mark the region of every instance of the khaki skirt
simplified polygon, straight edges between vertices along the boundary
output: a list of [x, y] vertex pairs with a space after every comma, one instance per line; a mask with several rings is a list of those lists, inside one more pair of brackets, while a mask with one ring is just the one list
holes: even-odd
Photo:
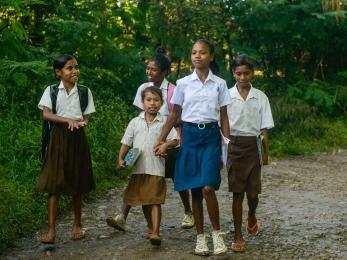
[[228, 149], [228, 161], [227, 165], [228, 175], [229, 191], [237, 193], [246, 192], [250, 194], [261, 194], [261, 168], [257, 144], [257, 137], [253, 136], [230, 136], [230, 141]]
[[127, 187], [124, 192], [124, 203], [132, 206], [139, 205], [149, 205], [164, 204], [166, 195], [166, 185], [165, 178], [160, 176], [156, 176], [147, 174], [133, 174], [130, 178]]
[[51, 137], [47, 149], [40, 175], [38, 179], [37, 188], [39, 192], [45, 192], [57, 195], [78, 195], [87, 193], [95, 188], [95, 183], [93, 177], [93, 173], [89, 147], [85, 133], [83, 128], [72, 131], [68, 130], [67, 125], [63, 124], [55, 124], [51, 131]]

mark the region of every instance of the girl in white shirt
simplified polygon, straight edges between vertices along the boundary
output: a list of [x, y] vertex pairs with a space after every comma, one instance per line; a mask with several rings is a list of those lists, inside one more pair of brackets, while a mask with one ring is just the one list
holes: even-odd
[[[56, 78], [60, 80], [60, 85], [56, 84], [55, 88], [57, 92], [56, 103], [52, 102], [51, 98], [53, 89], [52, 86], [47, 87], [39, 103], [38, 107], [43, 110], [43, 119], [49, 121], [53, 125], [50, 133], [50, 139], [45, 154], [44, 161], [37, 185], [39, 192], [48, 192], [48, 232], [38, 239], [43, 243], [54, 243], [56, 232], [55, 227], [59, 197], [61, 195], [69, 195], [73, 197], [74, 221], [71, 234], [71, 240], [75, 240], [82, 239], [85, 235], [81, 222], [81, 215], [82, 195], [90, 191], [95, 188], [89, 147], [84, 130], [88, 123], [88, 115], [95, 112], [93, 98], [90, 90], [83, 86], [77, 85], [78, 78], [80, 73], [77, 61], [73, 56], [64, 54], [56, 58], [53, 63], [53, 67]], [[83, 112], [79, 93], [82, 88], [87, 91], [88, 103]]]
[[[157, 87], [149, 87], [142, 91], [142, 99], [144, 110], [139, 116], [131, 120], [120, 143], [122, 143], [119, 154], [118, 162], [121, 169], [126, 167], [124, 159], [127, 152], [131, 146], [138, 148], [142, 152], [135, 164], [127, 187], [124, 193], [124, 203], [131, 206], [142, 205], [143, 212], [147, 222], [148, 230], [148, 234], [151, 244], [156, 245], [161, 245], [160, 231], [161, 213], [161, 206], [165, 201], [166, 192], [165, 173], [164, 167], [165, 159], [161, 157], [155, 156], [153, 148], [166, 121], [166, 117], [164, 117], [158, 112], [163, 103], [162, 93]], [[168, 141], [163, 144], [159, 152], [160, 154], [165, 155], [167, 147], [175, 147], [178, 143], [178, 136], [176, 130], [173, 128], [168, 137]]]
[[195, 68], [192, 74], [177, 81], [177, 86], [171, 101], [174, 105], [173, 111], [169, 116], [168, 120], [158, 140], [158, 144], [157, 149], [161, 147], [160, 143], [164, 141], [170, 130], [179, 116], [181, 116], [183, 123], [182, 143], [176, 163], [175, 176], [174, 183], [176, 191], [191, 189], [192, 197], [193, 212], [197, 233], [197, 241], [195, 249], [195, 254], [202, 255], [209, 255], [209, 249], [207, 243], [207, 235], [204, 234], [203, 223], [203, 199], [205, 199], [209, 215], [213, 230], [212, 234], [214, 249], [213, 251], [214, 255], [221, 255], [226, 254], [227, 250], [223, 238], [223, 234], [220, 230], [219, 215], [219, 208], [215, 190], [218, 190], [221, 182], [220, 172], [221, 162], [221, 136], [218, 121], [220, 120], [222, 133], [228, 137], [229, 129], [227, 110], [227, 106], [230, 102], [230, 99], [225, 81], [212, 73], [211, 69], [215, 69], [214, 52], [214, 46], [208, 41], [202, 38], [194, 44], [191, 55], [192, 62]]

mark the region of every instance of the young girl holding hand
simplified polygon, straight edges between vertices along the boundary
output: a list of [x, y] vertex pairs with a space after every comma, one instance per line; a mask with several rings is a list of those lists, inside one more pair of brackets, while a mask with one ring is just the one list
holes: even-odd
[[[148, 234], [151, 244], [156, 245], [161, 245], [160, 231], [161, 213], [161, 206], [165, 201], [166, 192], [165, 173], [164, 169], [165, 163], [165, 158], [155, 156], [154, 151], [154, 145], [159, 136], [166, 121], [166, 117], [163, 116], [158, 112], [163, 103], [162, 91], [156, 87], [148, 87], [141, 92], [144, 111], [137, 117], [131, 120], [120, 143], [122, 143], [119, 154], [119, 168], [126, 168], [124, 159], [127, 152], [131, 146], [139, 148], [142, 152], [134, 166], [133, 173], [130, 179], [124, 194], [124, 204], [132, 206], [142, 205], [143, 212], [147, 222], [148, 230]], [[166, 148], [178, 146], [178, 136], [176, 131], [173, 129], [168, 135], [167, 141], [160, 148], [159, 154], [165, 154]]]
[[[80, 102], [79, 91], [77, 83], [80, 72], [76, 59], [70, 55], [61, 55], [54, 60], [53, 67], [56, 78], [60, 80], [55, 107], [53, 108], [51, 97], [51, 87], [47, 87], [39, 103], [38, 107], [43, 110], [43, 119], [51, 122], [53, 126], [50, 133], [50, 139], [47, 148], [41, 173], [38, 179], [38, 191], [48, 193], [48, 232], [38, 239], [43, 243], [54, 243], [56, 232], [55, 227], [59, 197], [61, 195], [69, 195], [73, 197], [74, 220], [71, 236], [71, 240], [77, 240], [84, 237], [86, 232], [82, 229], [81, 218], [82, 195], [90, 191], [96, 187], [93, 178], [92, 166], [89, 147], [84, 130], [88, 123], [88, 115], [95, 112], [95, 108], [91, 91], [88, 88], [88, 105], [82, 113]], [[52, 111], [56, 111], [55, 115]]]
[[192, 197], [193, 214], [197, 232], [197, 241], [195, 250], [195, 254], [200, 255], [208, 255], [209, 251], [207, 243], [207, 235], [204, 234], [203, 223], [203, 198], [205, 199], [209, 216], [213, 230], [212, 234], [214, 249], [214, 255], [221, 255], [226, 254], [227, 250], [223, 238], [223, 234], [220, 230], [219, 215], [219, 208], [215, 190], [218, 190], [221, 182], [220, 172], [221, 160], [221, 136], [218, 121], [220, 120], [221, 126], [221, 130], [224, 136], [228, 136], [229, 132], [229, 126], [227, 112], [227, 106], [230, 102], [227, 86], [225, 81], [212, 73], [211, 69], [214, 69], [214, 47], [209, 41], [202, 39], [195, 43], [192, 50], [191, 57], [195, 70], [192, 74], [177, 81], [177, 86], [171, 101], [174, 106], [173, 110], [170, 114], [161, 134], [157, 142], [156, 151], [159, 155], [162, 148], [162, 144], [180, 114], [183, 122], [182, 142], [176, 163], [174, 185], [175, 191], [191, 189]]

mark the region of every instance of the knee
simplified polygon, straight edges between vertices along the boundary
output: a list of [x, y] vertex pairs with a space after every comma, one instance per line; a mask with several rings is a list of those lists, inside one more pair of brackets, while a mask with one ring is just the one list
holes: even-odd
[[197, 201], [202, 201], [203, 198], [201, 189], [192, 189], [191, 192], [192, 196], [192, 200]]
[[247, 200], [250, 201], [257, 201], [258, 199], [258, 194], [251, 194], [247, 193]]
[[243, 201], [244, 197], [244, 193], [235, 193], [234, 191], [233, 196], [233, 200], [236, 201]]
[[202, 189], [202, 193], [204, 197], [209, 196], [211, 196], [215, 194], [214, 189], [211, 187], [207, 186], [203, 188]]

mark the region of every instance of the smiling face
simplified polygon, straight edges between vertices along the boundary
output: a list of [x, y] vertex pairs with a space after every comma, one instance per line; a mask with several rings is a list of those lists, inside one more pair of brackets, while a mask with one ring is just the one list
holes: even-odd
[[155, 86], [160, 87], [160, 86], [164, 79], [166, 74], [166, 71], [161, 71], [160, 69], [160, 65], [154, 61], [150, 61], [147, 66], [146, 71], [148, 81], [153, 82]]
[[195, 68], [200, 70], [209, 68], [210, 63], [213, 61], [214, 57], [209, 48], [208, 45], [202, 42], [198, 42], [194, 44], [191, 55], [191, 59], [193, 64]]
[[144, 96], [143, 101], [144, 111], [147, 113], [152, 115], [156, 115], [160, 109], [163, 103], [162, 99], [161, 98], [158, 94], [153, 92], [147, 91]]
[[78, 64], [76, 60], [74, 59], [72, 59], [67, 61], [63, 68], [59, 69], [55, 69], [56, 76], [65, 83], [69, 84], [70, 85], [75, 85], [75, 84], [78, 80], [79, 75], [80, 73]]
[[240, 65], [242, 66], [237, 66], [233, 71], [233, 75], [239, 87], [249, 87], [250, 85], [251, 80], [253, 76], [253, 70], [252, 70], [246, 65]]

